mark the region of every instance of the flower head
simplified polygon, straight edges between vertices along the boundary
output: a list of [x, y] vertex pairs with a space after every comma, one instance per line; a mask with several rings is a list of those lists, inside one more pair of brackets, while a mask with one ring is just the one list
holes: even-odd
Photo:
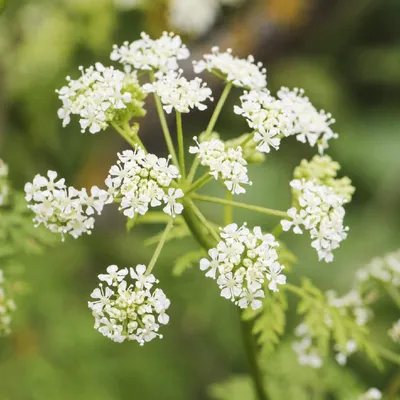
[[269, 281], [268, 289], [279, 292], [278, 285], [286, 282], [285, 276], [280, 273], [284, 267], [277, 262], [278, 256], [276, 250], [278, 243], [272, 234], [262, 234], [260, 227], [255, 227], [251, 232], [245, 225], [238, 227], [235, 223], [222, 228], [220, 234], [221, 240], [215, 248], [210, 249], [208, 253], [210, 258], [203, 258], [200, 262], [200, 270], [207, 271], [206, 276], [216, 280], [221, 292], [221, 296], [230, 300], [241, 308], [259, 309], [262, 304], [261, 300], [264, 296], [263, 284], [265, 280]]
[[225, 144], [220, 139], [212, 139], [208, 141], [198, 142], [196, 137], [193, 139], [197, 142], [197, 146], [192, 146], [189, 148], [189, 152], [196, 155], [200, 160], [202, 165], [210, 167], [210, 173], [216, 180], [221, 179], [229, 191], [234, 194], [238, 194], [245, 193], [245, 188], [241, 185], [251, 184], [247, 174], [247, 163], [243, 157], [241, 145], [235, 148], [226, 148]]
[[303, 143], [307, 143], [312, 147], [316, 145], [321, 154], [328, 146], [329, 139], [335, 139], [339, 136], [330, 127], [335, 121], [330, 114], [323, 110], [319, 111], [313, 106], [308, 97], [304, 96], [304, 90], [296, 88], [291, 90], [283, 86], [278, 92], [277, 96], [286, 112], [290, 113], [294, 124], [293, 135], [295, 135], [297, 140]]
[[[136, 341], [141, 345], [157, 337], [163, 338], [158, 332], [160, 324], [168, 324], [169, 318], [165, 311], [170, 307], [170, 302], [161, 289], [153, 287], [158, 282], [152, 274], [146, 274], [146, 266], [138, 265], [135, 269], [131, 268], [128, 275], [128, 268], [120, 269], [113, 265], [107, 268], [107, 274], [102, 274], [98, 276], [102, 282], [91, 294], [92, 301], [88, 301], [88, 306], [92, 310], [95, 321], [95, 328], [105, 336], [116, 342], [122, 342], [126, 340]], [[127, 281], [130, 276], [131, 282]]]
[[381, 400], [382, 398], [382, 392], [375, 388], [370, 388], [370, 389], [359, 397], [359, 400]]
[[333, 261], [333, 250], [339, 247], [341, 242], [347, 237], [348, 228], [343, 225], [345, 213], [343, 205], [346, 202], [344, 198], [334, 192], [334, 188], [323, 185], [318, 185], [316, 181], [303, 179], [301, 180], [292, 180], [290, 184], [297, 195], [297, 201], [300, 209], [292, 208], [288, 210], [288, 215], [290, 219], [281, 221], [282, 226], [285, 231], [290, 230], [293, 226], [293, 231], [297, 234], [303, 233], [303, 228], [309, 231], [312, 242], [312, 247], [316, 249], [320, 260], [328, 262]]
[[178, 60], [188, 59], [190, 52], [182, 42], [180, 37], [171, 33], [164, 32], [160, 38], [153, 40], [147, 34], [142, 32], [141, 39], [135, 41], [131, 43], [126, 42], [120, 47], [114, 45], [111, 55], [111, 60], [118, 61], [128, 67], [132, 67], [138, 70], [151, 70], [167, 72], [169, 70], [178, 70]]
[[80, 125], [83, 133], [88, 129], [92, 134], [96, 133], [107, 128], [110, 122], [128, 117], [141, 116], [145, 114], [143, 107], [143, 101], [145, 96], [141, 90], [136, 77], [135, 73], [124, 72], [116, 70], [112, 67], [105, 67], [100, 63], [96, 63], [94, 67], [92, 66], [86, 69], [80, 67], [82, 76], [76, 80], [67, 77], [68, 85], [56, 91], [63, 105], [58, 111], [58, 116], [63, 122], [64, 127], [69, 124], [71, 114], [80, 116]]
[[67, 187], [63, 178], [57, 180], [57, 173], [49, 170], [46, 177], [37, 174], [32, 181], [25, 184], [25, 198], [28, 202], [28, 206], [35, 214], [34, 221], [37, 225], [44, 224], [47, 228], [53, 232], [61, 233], [62, 236], [69, 234], [75, 238], [79, 237], [84, 233], [90, 234], [94, 226], [94, 219], [92, 215], [96, 214], [100, 215], [105, 204], [109, 202], [109, 196], [107, 192], [94, 185], [90, 190], [90, 196], [85, 189], [78, 190], [73, 187]]
[[169, 159], [159, 158], [153, 154], [147, 154], [140, 148], [133, 150], [127, 150], [118, 154], [118, 163], [110, 168], [109, 175], [105, 181], [113, 198], [121, 198], [121, 204], [120, 208], [127, 217], [132, 218], [137, 214], [143, 215], [148, 211], [149, 207], [156, 207], [165, 202], [164, 212], [174, 217], [182, 212], [184, 206], [176, 200], [184, 196], [182, 190], [170, 188], [172, 180], [179, 178], [179, 171], [175, 166], [169, 164]]
[[183, 113], [187, 113], [192, 109], [196, 108], [202, 111], [208, 107], [203, 103], [208, 99], [213, 100], [211, 96], [212, 92], [199, 77], [189, 81], [185, 78], [181, 76], [182, 70], [178, 72], [172, 71], [168, 71], [165, 75], [161, 74], [157, 74], [157, 80], [153, 83], [147, 84], [142, 87], [145, 92], [155, 92], [160, 98], [166, 112], [169, 113], [174, 109], [179, 112]]
[[213, 47], [211, 50], [211, 54], [205, 54], [203, 60], [193, 62], [195, 73], [200, 73], [207, 69], [210, 72], [214, 72], [218, 75], [222, 75], [225, 80], [232, 83], [235, 86], [252, 90], [261, 90], [266, 88], [267, 81], [266, 78], [266, 69], [262, 67], [262, 63], [256, 63], [252, 55], [245, 59], [232, 56], [232, 51], [230, 48], [225, 52], [220, 52], [219, 47]]

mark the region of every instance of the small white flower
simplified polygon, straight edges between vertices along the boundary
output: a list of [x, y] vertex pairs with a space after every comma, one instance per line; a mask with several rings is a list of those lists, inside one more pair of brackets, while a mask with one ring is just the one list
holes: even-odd
[[5, 280], [4, 274], [2, 269], [0, 269], [0, 337], [9, 335], [11, 333], [12, 313], [16, 308], [14, 300], [10, 296], [4, 284]]
[[281, 285], [286, 283], [286, 276], [282, 274], [281, 275], [282, 270], [284, 267], [277, 262], [274, 262], [268, 269], [268, 271], [266, 275], [268, 280], [270, 281], [268, 285], [268, 287], [271, 291], [278, 292], [279, 290], [277, 285]]
[[393, 341], [393, 342], [398, 343], [400, 343], [400, 319], [394, 323], [392, 327], [389, 331], [389, 335]]
[[110, 265], [107, 269], [107, 274], [101, 274], [100, 273], [99, 278], [101, 281], [105, 281], [108, 285], [113, 286], [117, 286], [119, 282], [120, 282], [125, 279], [125, 277], [128, 273], [127, 267], [119, 270], [117, 266], [115, 265]]
[[171, 217], [176, 217], [176, 215], [181, 214], [184, 208], [182, 204], [177, 202], [176, 200], [183, 197], [184, 195], [183, 191], [180, 189], [169, 188], [168, 192], [165, 196], [164, 194], [163, 200], [166, 205], [163, 209], [163, 211], [167, 214], [173, 216]]

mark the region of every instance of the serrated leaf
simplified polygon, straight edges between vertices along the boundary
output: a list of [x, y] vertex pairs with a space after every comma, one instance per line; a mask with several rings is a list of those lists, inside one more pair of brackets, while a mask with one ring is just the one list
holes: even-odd
[[176, 261], [172, 271], [172, 275], [177, 276], [181, 276], [186, 270], [190, 268], [196, 263], [198, 263], [202, 256], [204, 256], [205, 252], [205, 251], [201, 249], [199, 250], [195, 250], [187, 253], [179, 257]]

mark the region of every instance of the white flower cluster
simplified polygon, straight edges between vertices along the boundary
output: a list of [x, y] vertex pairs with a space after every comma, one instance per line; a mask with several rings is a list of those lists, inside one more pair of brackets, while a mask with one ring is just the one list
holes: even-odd
[[119, 62], [129, 67], [133, 67], [138, 70], [159, 70], [165, 72], [178, 69], [178, 61], [183, 60], [188, 58], [190, 54], [180, 37], [171, 33], [164, 32], [161, 37], [155, 40], [151, 39], [146, 33], [142, 32], [141, 39], [135, 41], [131, 43], [125, 41], [121, 47], [114, 45], [111, 55], [111, 60]]
[[4, 336], [9, 335], [11, 331], [10, 327], [11, 323], [11, 314], [16, 308], [15, 304], [13, 300], [7, 296], [6, 291], [4, 285], [4, 275], [3, 270], [0, 269], [0, 336]]
[[345, 347], [344, 348], [340, 346], [337, 343], [334, 347], [335, 351], [337, 352], [335, 356], [335, 359], [339, 365], [343, 366], [347, 364], [347, 361], [348, 357], [355, 353], [357, 350], [357, 344], [355, 340], [349, 339], [346, 343]]
[[232, 148], [226, 148], [224, 143], [220, 140], [215, 138], [208, 141], [200, 142], [197, 141], [197, 137], [193, 139], [197, 142], [197, 146], [191, 146], [188, 151], [192, 154], [197, 154], [197, 157], [201, 160], [201, 165], [210, 167], [210, 173], [216, 180], [221, 179], [229, 191], [234, 194], [238, 194], [245, 193], [245, 188], [241, 185], [251, 185], [247, 173], [247, 163], [243, 156], [243, 151], [241, 146], [237, 146], [236, 149]]
[[357, 279], [359, 284], [372, 280], [374, 280], [400, 287], [400, 250], [389, 253], [382, 257], [377, 257], [372, 260], [368, 265], [363, 268], [358, 270], [357, 275]]
[[8, 179], [8, 166], [0, 158], [0, 206], [1, 206], [5, 203], [9, 193]]
[[79, 115], [81, 129], [84, 133], [88, 128], [90, 133], [94, 134], [108, 127], [108, 122], [113, 120], [117, 111], [125, 109], [134, 100], [131, 92], [133, 87], [137, 87], [137, 81], [135, 73], [126, 73], [116, 70], [112, 67], [105, 67], [100, 63], [96, 63], [94, 67], [92, 66], [86, 69], [79, 67], [83, 75], [75, 81], [67, 77], [68, 85], [56, 91], [63, 105], [58, 111], [58, 116], [63, 122], [64, 127], [69, 124], [71, 114]]
[[[158, 282], [152, 274], [146, 274], [146, 265], [137, 265], [136, 269], [130, 268], [129, 273], [127, 268], [119, 269], [116, 265], [112, 265], [107, 268], [107, 274], [99, 274], [99, 280], [103, 282], [91, 294], [92, 301], [88, 302], [89, 307], [93, 312], [95, 320], [95, 329], [115, 342], [122, 342], [126, 340], [136, 341], [141, 345], [157, 337], [163, 338], [158, 332], [160, 324], [168, 324], [169, 318], [166, 312], [170, 305], [170, 301], [161, 289], [153, 287]], [[126, 279], [130, 276], [133, 282], [129, 283]]]
[[359, 400], [381, 400], [382, 398], [382, 392], [375, 388], [370, 388], [370, 389], [359, 397]]
[[206, 277], [216, 280], [221, 292], [221, 296], [232, 301], [241, 308], [251, 307], [254, 311], [261, 307], [264, 294], [263, 285], [266, 277], [269, 282], [268, 287], [271, 291], [279, 292], [278, 285], [286, 284], [286, 277], [281, 273], [284, 267], [277, 262], [278, 256], [276, 249], [279, 245], [272, 234], [263, 234], [260, 227], [255, 227], [252, 232], [244, 225], [240, 227], [235, 224], [231, 224], [220, 230], [221, 240], [215, 248], [210, 249], [208, 253], [210, 258], [203, 258], [200, 262], [200, 269], [206, 271]]
[[295, 335], [298, 339], [297, 341], [293, 342], [292, 347], [298, 358], [298, 363], [303, 366], [309, 366], [313, 368], [320, 368], [323, 364], [323, 360], [321, 355], [318, 349], [313, 345], [313, 341], [306, 323], [300, 323], [295, 330]]
[[389, 331], [389, 335], [393, 341], [393, 342], [398, 343], [400, 343], [400, 319], [394, 323], [392, 327]]
[[293, 90], [283, 87], [278, 91], [277, 96], [280, 100], [284, 109], [292, 114], [292, 118], [294, 123], [294, 134], [297, 140], [303, 143], [309, 143], [312, 147], [317, 144], [319, 152], [322, 153], [328, 146], [328, 141], [331, 139], [336, 139], [339, 135], [333, 132], [329, 126], [335, 122], [331, 114], [327, 113], [323, 110], [319, 111], [313, 106], [308, 97], [304, 96], [304, 90], [296, 88]]
[[294, 123], [292, 114], [284, 108], [282, 102], [274, 97], [267, 91], [255, 91], [246, 92], [240, 97], [241, 103], [241, 107], [237, 106], [234, 107], [234, 112], [246, 118], [249, 127], [254, 130], [254, 140], [257, 144], [257, 148], [260, 152], [269, 153], [271, 148], [279, 149], [281, 138], [290, 136], [294, 134]]
[[287, 213], [290, 219], [281, 221], [284, 232], [293, 229], [294, 234], [303, 234], [302, 228], [309, 231], [312, 242], [312, 247], [316, 249], [320, 260], [328, 262], [334, 261], [332, 251], [340, 246], [341, 241], [346, 240], [348, 228], [343, 225], [345, 210], [343, 206], [345, 199], [337, 194], [331, 187], [316, 184], [314, 180], [296, 179], [289, 182], [292, 188], [300, 193], [298, 197], [299, 210], [295, 207], [289, 209]]
[[79, 237], [84, 233], [90, 234], [94, 226], [94, 214], [100, 215], [105, 204], [111, 201], [110, 197], [107, 192], [95, 186], [91, 187], [90, 194], [84, 189], [78, 190], [73, 187], [66, 187], [64, 178], [57, 180], [57, 173], [53, 171], [47, 171], [47, 178], [38, 174], [34, 178], [32, 183], [28, 182], [25, 186], [25, 199], [29, 202], [28, 206], [35, 214], [34, 221], [37, 226], [43, 223], [50, 231], [60, 233], [64, 239], [64, 234], [69, 234], [75, 238]]
[[195, 73], [200, 73], [206, 70], [214, 73], [220, 76], [237, 87], [253, 90], [260, 90], [265, 89], [267, 84], [266, 71], [261, 62], [255, 63], [254, 57], [250, 55], [247, 59], [241, 59], [232, 55], [232, 51], [230, 48], [225, 52], [220, 52], [219, 47], [213, 47], [211, 50], [211, 54], [204, 54], [204, 60], [197, 61], [193, 61]]
[[292, 92], [287, 88], [281, 88], [277, 94], [277, 98], [273, 97], [267, 90], [262, 91], [256, 90], [244, 93], [240, 98], [241, 102], [241, 106], [235, 106], [234, 110], [236, 114], [241, 115], [246, 119], [249, 126], [255, 131], [254, 135], [254, 139], [258, 144], [257, 150], [268, 153], [271, 147], [275, 149], [279, 149], [281, 139], [284, 137], [295, 136], [297, 140], [303, 143], [309, 143], [312, 147], [317, 144], [318, 148], [321, 153], [328, 147], [328, 141], [333, 138], [337, 138], [339, 136], [331, 130], [330, 125], [335, 122], [331, 115], [327, 114], [323, 111], [317, 111], [308, 98], [303, 96], [304, 91], [296, 88]]
[[118, 153], [118, 159], [117, 164], [112, 166], [105, 182], [109, 190], [109, 194], [114, 198], [121, 200], [120, 208], [127, 217], [132, 218], [137, 214], [143, 215], [148, 211], [149, 207], [155, 207], [159, 206], [164, 202], [165, 206], [162, 211], [173, 217], [182, 212], [184, 206], [176, 200], [184, 196], [182, 189], [175, 189], [170, 187], [172, 180], [180, 177], [178, 169], [173, 165], [169, 165], [169, 159], [163, 158], [159, 158], [153, 154], [147, 154], [140, 148], [136, 148], [136, 151], [128, 150]]
[[181, 76], [182, 70], [177, 71], [169, 71], [164, 75], [160, 73], [156, 74], [157, 80], [153, 83], [145, 84], [143, 87], [144, 92], [155, 92], [160, 98], [164, 106], [163, 107], [167, 113], [171, 113], [173, 109], [182, 113], [187, 113], [192, 109], [197, 108], [202, 111], [208, 107], [202, 103], [208, 99], [213, 100], [211, 96], [212, 92], [199, 77], [189, 81], [185, 78]]

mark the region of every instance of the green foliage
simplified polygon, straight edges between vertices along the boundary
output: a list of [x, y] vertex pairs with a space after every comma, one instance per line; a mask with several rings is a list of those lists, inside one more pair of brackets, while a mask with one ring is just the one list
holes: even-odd
[[244, 313], [244, 318], [253, 320], [253, 333], [257, 338], [257, 342], [260, 347], [261, 354], [264, 356], [271, 354], [279, 343], [285, 329], [286, 321], [287, 300], [286, 295], [283, 291], [277, 292], [273, 292], [266, 288], [262, 308], [256, 310], [246, 309]]
[[180, 276], [188, 269], [194, 266], [194, 264], [198, 264], [200, 259], [205, 255], [205, 251], [202, 249], [198, 249], [200, 250], [195, 250], [184, 254], [178, 258], [177, 259], [173, 268], [172, 273], [175, 276]]
[[23, 195], [18, 193], [11, 193], [9, 197], [8, 202], [5, 206], [0, 207], [0, 258], [4, 264], [4, 259], [8, 259], [23, 254], [36, 254], [40, 252], [44, 246], [55, 242], [59, 237], [40, 227], [35, 228], [32, 222], [32, 217], [31, 213], [27, 208]]
[[324, 293], [310, 282], [308, 279], [304, 279], [301, 288], [295, 289], [301, 297], [298, 307], [299, 314], [303, 315], [311, 336], [316, 342], [318, 348], [323, 356], [328, 356], [331, 341], [333, 341], [341, 348], [345, 349], [348, 341], [352, 339], [356, 341], [358, 350], [364, 351], [377, 366], [381, 366], [380, 361], [368, 337], [369, 332], [367, 327], [358, 325], [354, 319], [345, 308], [341, 308], [330, 306]]
[[236, 375], [231, 377], [225, 382], [212, 385], [209, 389], [209, 393], [210, 397], [214, 400], [256, 400], [256, 398], [250, 377], [243, 375]]
[[[308, 400], [312, 399], [353, 400], [358, 398], [365, 388], [352, 373], [337, 364], [331, 360], [327, 360], [322, 369], [314, 369], [310, 367], [299, 367], [295, 354], [288, 343], [283, 343], [275, 353], [262, 359], [265, 387], [269, 400]], [[256, 398], [251, 377], [244, 375], [234, 375], [224, 382], [212, 385], [208, 391], [213, 400], [252, 400]]]

